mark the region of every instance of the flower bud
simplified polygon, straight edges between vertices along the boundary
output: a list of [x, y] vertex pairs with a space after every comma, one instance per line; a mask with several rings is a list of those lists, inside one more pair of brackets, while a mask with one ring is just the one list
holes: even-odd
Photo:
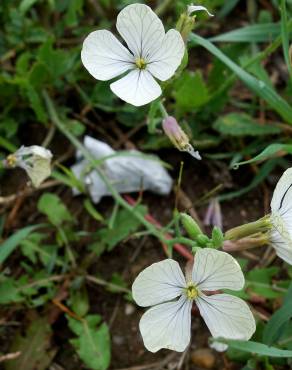
[[185, 43], [187, 40], [189, 35], [192, 31], [194, 27], [195, 23], [195, 16], [192, 16], [191, 14], [198, 11], [205, 11], [207, 12], [209, 16], [213, 16], [205, 7], [200, 5], [198, 7], [192, 4], [187, 7], [187, 11], [181, 14], [176, 26], [176, 28], [180, 33]]
[[181, 151], [185, 151], [187, 152], [195, 158], [199, 160], [201, 159], [199, 152], [194, 150], [193, 146], [190, 144], [188, 136], [186, 134], [181, 128], [174, 117], [170, 116], [168, 116], [163, 120], [162, 125], [163, 129], [165, 133], [176, 148]]
[[196, 239], [199, 245], [201, 245], [203, 247], [207, 245], [207, 243], [211, 242], [210, 241], [210, 239], [208, 238], [209, 237], [203, 234], [198, 234], [200, 235], [197, 235]]
[[224, 240], [224, 236], [220, 228], [216, 226], [215, 226], [212, 231], [212, 243], [214, 248], [218, 248], [221, 247]]
[[195, 240], [199, 234], [202, 234], [202, 232], [199, 226], [192, 217], [185, 213], [181, 213], [180, 215], [182, 224], [184, 228], [190, 237], [191, 238]]

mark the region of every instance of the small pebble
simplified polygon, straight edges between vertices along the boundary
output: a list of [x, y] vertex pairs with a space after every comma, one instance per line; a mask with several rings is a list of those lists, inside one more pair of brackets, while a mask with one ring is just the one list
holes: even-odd
[[207, 348], [202, 348], [200, 349], [194, 350], [191, 354], [191, 359], [193, 364], [201, 368], [206, 369], [213, 369], [214, 367], [216, 362], [216, 358], [212, 350]]
[[136, 310], [135, 306], [129, 303], [128, 302], [125, 306], [125, 315], [127, 316], [132, 315], [135, 311]]
[[124, 337], [118, 335], [114, 335], [113, 338], [113, 343], [119, 346], [120, 345], [124, 344], [125, 342], [125, 341]]

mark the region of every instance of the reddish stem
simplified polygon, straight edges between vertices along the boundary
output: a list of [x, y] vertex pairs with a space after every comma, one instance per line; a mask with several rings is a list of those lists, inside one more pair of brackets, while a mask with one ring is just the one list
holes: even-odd
[[[180, 244], [176, 243], [173, 247], [177, 252], [185, 258], [189, 260], [193, 261], [193, 256], [191, 252], [184, 246]], [[163, 228], [162, 227], [162, 225], [149, 213], [145, 215], [145, 219], [149, 222], [154, 225], [159, 229]], [[124, 198], [130, 205], [135, 206], [136, 202], [132, 197], [128, 195], [124, 195]], [[164, 233], [164, 235], [165, 239], [169, 240], [173, 239], [171, 235], [168, 233]], [[168, 251], [167, 246], [164, 242], [162, 245], [164, 251], [166, 255], [168, 255]]]

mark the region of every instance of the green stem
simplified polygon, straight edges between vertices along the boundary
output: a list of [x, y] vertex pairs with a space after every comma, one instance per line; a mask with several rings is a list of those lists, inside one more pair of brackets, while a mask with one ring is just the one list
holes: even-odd
[[115, 201], [122, 207], [132, 213], [134, 217], [140, 221], [151, 233], [164, 243], [168, 242], [167, 241], [162, 232], [153, 225], [147, 221], [141, 213], [137, 211], [137, 209], [128, 204], [120, 195], [116, 189], [101, 169], [96, 166], [96, 159], [92, 155], [72, 133], [68, 129], [65, 125], [59, 118], [53, 103], [47, 92], [43, 90], [43, 96], [46, 103], [49, 115], [53, 123], [76, 148], [80, 150], [84, 157], [90, 164], [98, 174], [107, 187]]
[[169, 115], [167, 112], [167, 111], [163, 103], [160, 101], [159, 103], [159, 107], [162, 114], [163, 118], [167, 118]]

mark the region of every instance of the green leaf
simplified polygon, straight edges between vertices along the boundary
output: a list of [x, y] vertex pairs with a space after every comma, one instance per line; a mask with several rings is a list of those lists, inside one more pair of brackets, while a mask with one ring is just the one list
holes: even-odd
[[56, 226], [60, 226], [64, 221], [72, 222], [73, 220], [72, 216], [65, 205], [57, 195], [50, 193], [46, 193], [41, 196], [41, 197], [38, 202], [38, 210], [46, 215], [51, 223]]
[[84, 0], [70, 0], [68, 8], [65, 18], [66, 25], [70, 27], [77, 26], [78, 24], [78, 18], [82, 13], [82, 9], [84, 2]]
[[[117, 214], [114, 221], [112, 228], [105, 228], [97, 232], [97, 234], [108, 247], [108, 250], [112, 250], [117, 244], [139, 228], [140, 224], [136, 217], [134, 217], [132, 213], [126, 210], [120, 210]], [[146, 215], [146, 207], [141, 205], [140, 205], [136, 207], [137, 212], [141, 213], [142, 215]]]
[[292, 107], [278, 94], [268, 85], [264, 82], [259, 80], [244, 70], [234, 62], [230, 59], [223, 53], [214, 45], [209, 41], [197, 35], [192, 33], [190, 36], [190, 41], [191, 45], [200, 45], [206, 49], [219, 59], [231, 69], [243, 83], [251, 89], [254, 93], [260, 97], [265, 101], [285, 120], [292, 125]]
[[284, 56], [287, 68], [289, 73], [290, 79], [292, 79], [292, 67], [290, 58], [289, 53], [290, 41], [288, 29], [288, 16], [286, 6], [286, 0], [281, 0], [281, 31], [283, 50]]
[[261, 167], [256, 175], [248, 186], [240, 188], [239, 190], [234, 191], [218, 196], [218, 201], [228, 200], [241, 196], [246, 193], [258, 186], [269, 174], [274, 168], [275, 167], [277, 163], [275, 159], [271, 159], [265, 163]]
[[72, 311], [76, 313], [79, 317], [83, 317], [84, 316], [88, 313], [89, 309], [89, 299], [87, 290], [85, 285], [83, 285], [78, 289], [72, 289], [70, 295], [70, 300]]
[[289, 321], [292, 317], [292, 285], [290, 285], [288, 292], [285, 297], [284, 305], [278, 310], [274, 313], [267, 323], [264, 329], [263, 336], [263, 340], [265, 344], [270, 345], [276, 342], [281, 335], [283, 330], [283, 325]]
[[258, 122], [248, 115], [243, 113], [231, 113], [224, 116], [219, 117], [213, 125], [213, 128], [218, 131], [223, 135], [238, 136], [260, 136], [272, 134], [277, 134], [281, 132], [280, 128], [274, 126], [266, 125], [259, 124]]
[[275, 157], [280, 154], [284, 154], [287, 153], [292, 154], [292, 144], [285, 144], [275, 143], [270, 145], [266, 148], [259, 154], [250, 160], [239, 162], [234, 163], [234, 167], [236, 170], [239, 166], [244, 165], [249, 163], [253, 163], [265, 160], [271, 158]]
[[209, 39], [210, 41], [215, 42], [245, 42], [249, 43], [254, 42], [254, 43], [259, 42], [269, 42], [273, 41], [276, 37], [280, 35], [281, 29], [279, 23], [265, 23], [263, 24], [256, 24], [250, 25], [237, 29], [218, 35]]
[[200, 107], [208, 101], [209, 97], [208, 91], [206, 85], [200, 72], [195, 73], [186, 71], [182, 74], [180, 78], [176, 83], [174, 87], [174, 95], [178, 109], [184, 111], [191, 111]]
[[255, 269], [249, 271], [246, 275], [246, 285], [248, 289], [257, 294], [264, 297], [271, 299], [279, 297], [283, 295], [283, 293], [278, 291], [273, 288], [272, 277], [279, 272], [279, 268], [275, 267], [269, 267], [271, 268]]
[[13, 370], [17, 369], [26, 370], [44, 370], [48, 368], [57, 350], [51, 348], [50, 341], [51, 341], [52, 331], [51, 327], [46, 317], [35, 319], [27, 328], [24, 336], [20, 333], [14, 338], [12, 346], [10, 349], [11, 352], [16, 352], [20, 351], [21, 355], [14, 360], [7, 361], [5, 364], [5, 370]]
[[3, 242], [0, 248], [0, 264], [3, 264], [5, 261], [10, 255], [19, 245], [25, 238], [27, 238], [30, 233], [40, 227], [44, 225], [35, 225], [26, 227], [18, 231], [11, 236]]
[[258, 355], [270, 357], [287, 358], [291, 358], [292, 356], [292, 351], [279, 349], [275, 347], [270, 347], [264, 344], [256, 342], [251, 341], [229, 340], [218, 338], [216, 341], [227, 344], [229, 347], [235, 349], [254, 354], [258, 354]]
[[24, 15], [38, 0], [22, 0], [19, 6], [20, 12]]
[[70, 329], [79, 337], [70, 341], [76, 350], [79, 356], [86, 366], [94, 370], [106, 370], [110, 363], [110, 336], [108, 326], [104, 323], [98, 326], [101, 320], [100, 315], [88, 315], [81, 322], [70, 317], [67, 317]]
[[0, 284], [0, 304], [4, 304], [3, 305], [22, 301], [24, 299], [19, 290], [16, 281], [12, 278], [6, 278], [2, 282], [2, 278], [1, 277]]

